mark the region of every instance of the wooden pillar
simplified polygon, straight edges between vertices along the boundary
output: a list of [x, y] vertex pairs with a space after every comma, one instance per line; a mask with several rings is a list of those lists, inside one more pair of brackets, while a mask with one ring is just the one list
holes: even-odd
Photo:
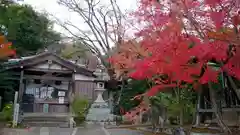
[[19, 91], [18, 98], [18, 102], [21, 102], [22, 101], [22, 97], [24, 92], [24, 88], [23, 79], [24, 73], [23, 66], [21, 66], [21, 71], [19, 85]]
[[69, 108], [69, 113], [72, 114], [73, 112], [72, 113], [71, 103], [73, 102], [75, 93], [75, 81], [74, 74], [75, 76], [74, 72], [75, 73], [74, 71], [72, 74], [72, 79], [73, 80], [69, 81], [68, 90], [68, 94]]
[[68, 94], [67, 97], [69, 102], [70, 102], [70, 98], [71, 94], [70, 96], [71, 92], [71, 81], [68, 81], [68, 86], [66, 94]]
[[72, 93], [76, 94], [75, 93], [75, 75], [76, 71], [74, 71], [72, 75], [72, 81], [71, 79], [72, 87]]
[[74, 125], [75, 122], [73, 117], [74, 113], [72, 109], [71, 105], [74, 99], [75, 89], [75, 78], [74, 74], [75, 76], [75, 70], [72, 74], [72, 79], [73, 80], [69, 81], [68, 92], [69, 97], [68, 95], [69, 107], [69, 114], [68, 112], [69, 116], [68, 115], [69, 119], [69, 127], [72, 128], [76, 125]]

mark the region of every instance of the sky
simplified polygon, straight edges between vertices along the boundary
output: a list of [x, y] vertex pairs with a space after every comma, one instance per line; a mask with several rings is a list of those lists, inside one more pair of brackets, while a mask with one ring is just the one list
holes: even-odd
[[[44, 11], [49, 13], [53, 15], [59, 19], [63, 21], [69, 20], [71, 22], [75, 25], [80, 27], [84, 28], [84, 24], [81, 18], [75, 13], [70, 12], [67, 8], [57, 3], [57, 0], [22, 0], [24, 1], [20, 3], [32, 5], [31, 6], [35, 9], [40, 12]], [[136, 0], [118, 0], [117, 2], [119, 6], [123, 11], [128, 10], [135, 9], [136, 7]], [[64, 33], [66, 33], [63, 28], [60, 27], [62, 26], [54, 25], [54, 29], [59, 32]], [[110, 0], [101, 0], [101, 3], [108, 3], [106, 2]]]

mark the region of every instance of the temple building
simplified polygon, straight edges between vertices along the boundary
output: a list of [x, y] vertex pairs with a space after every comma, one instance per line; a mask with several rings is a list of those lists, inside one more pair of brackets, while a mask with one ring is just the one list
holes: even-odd
[[[58, 115], [64, 116], [68, 116], [70, 112], [70, 103], [73, 98], [73, 95], [82, 96], [86, 98], [91, 102], [95, 100], [98, 95], [94, 92], [97, 84], [95, 80], [99, 80], [99, 75], [101, 74], [101, 78], [107, 80], [109, 78], [105, 72], [103, 77], [103, 74], [98, 72], [103, 70], [97, 70], [93, 71], [85, 67], [87, 66], [80, 65], [68, 60], [62, 58], [53, 53], [49, 52], [45, 52], [37, 55], [32, 56], [28, 57], [24, 57], [20, 59], [11, 59], [7, 62], [6, 67], [13, 75], [11, 78], [12, 80], [16, 81], [16, 84], [20, 84], [16, 87], [16, 91], [18, 91], [18, 102], [23, 112], [25, 118], [29, 117], [44, 116]], [[103, 97], [108, 98], [108, 94], [109, 93], [105, 92]]]

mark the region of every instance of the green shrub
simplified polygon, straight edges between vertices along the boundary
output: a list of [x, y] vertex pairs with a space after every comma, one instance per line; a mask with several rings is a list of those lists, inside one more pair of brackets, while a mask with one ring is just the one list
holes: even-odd
[[6, 104], [3, 109], [1, 113], [0, 111], [0, 121], [12, 121], [13, 109], [13, 104]]
[[75, 117], [74, 119], [77, 125], [81, 124], [85, 121], [86, 113], [87, 115], [87, 110], [89, 106], [89, 103], [87, 99], [80, 97], [75, 97], [71, 105], [71, 107], [73, 111], [74, 115], [75, 113]]
[[85, 115], [79, 115], [74, 117], [74, 121], [75, 121], [77, 126], [81, 125], [85, 120], [86, 116], [85, 118]]

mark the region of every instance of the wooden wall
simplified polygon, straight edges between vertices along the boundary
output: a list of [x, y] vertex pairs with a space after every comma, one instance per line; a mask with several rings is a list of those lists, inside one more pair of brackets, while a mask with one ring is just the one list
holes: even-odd
[[[84, 81], [80, 80], [82, 81], [78, 80], [80, 81], [75, 81], [75, 94], [78, 96], [82, 96], [87, 97], [90, 102], [92, 102], [97, 98], [97, 94], [98, 93], [94, 92], [96, 87], [96, 83], [92, 81]], [[106, 100], [108, 99], [109, 94], [107, 90], [103, 93], [103, 99]]]
[[93, 101], [96, 97], [96, 93], [95, 95], [94, 90], [96, 87], [96, 83], [92, 81], [88, 81], [76, 80], [75, 83], [75, 94], [78, 96], [83, 96], [87, 98], [91, 101]]

